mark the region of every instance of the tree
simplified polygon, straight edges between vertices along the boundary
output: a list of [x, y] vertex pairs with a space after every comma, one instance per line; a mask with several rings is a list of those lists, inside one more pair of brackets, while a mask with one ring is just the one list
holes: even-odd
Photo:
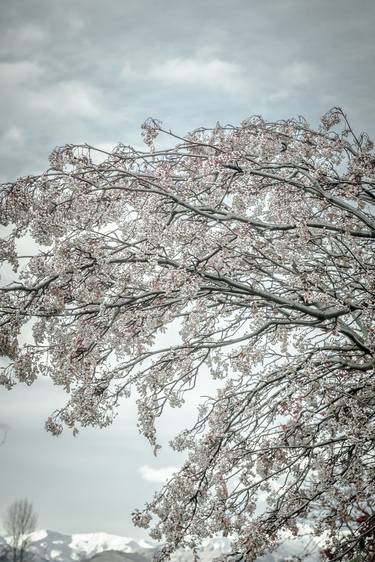
[[3, 522], [4, 527], [11, 541], [12, 562], [23, 562], [26, 557], [27, 550], [30, 544], [30, 539], [29, 534], [35, 530], [37, 521], [37, 516], [34, 511], [32, 503], [27, 498], [15, 501], [9, 508]]
[[[77, 433], [79, 426], [105, 426], [111, 423], [121, 398], [137, 389], [140, 430], [158, 452], [155, 422], [166, 406], [179, 407], [201, 376], [217, 380], [217, 393], [202, 403], [196, 423], [175, 438], [171, 446], [187, 455], [182, 468], [145, 508], [133, 514], [134, 524], [150, 529], [151, 537], [166, 540], [165, 555], [179, 546], [196, 544], [220, 530], [234, 538], [234, 551], [246, 561], [274, 548], [283, 530], [298, 534], [300, 526], [307, 524], [319, 535], [327, 535], [326, 559], [345, 560], [368, 555], [374, 535], [374, 310], [375, 162], [372, 143], [364, 133], [357, 137], [342, 110], [335, 108], [325, 115], [316, 130], [302, 118], [270, 123], [256, 116], [236, 125], [197, 130], [183, 138], [163, 129], [161, 123], [150, 119], [143, 125], [146, 152], [119, 144], [111, 153], [86, 145], [67, 145], [51, 152], [49, 169], [41, 175], [25, 177], [2, 187], [2, 217], [10, 231], [2, 247], [3, 257], [17, 267], [22, 262], [19, 280], [1, 288], [2, 345], [10, 360], [3, 371], [1, 382], [10, 389], [19, 380], [31, 384], [38, 375], [47, 375], [69, 393], [69, 402], [46, 421], [47, 429], [57, 436], [65, 425]], [[29, 233], [43, 248], [31, 257], [17, 255], [16, 240]], [[32, 319], [34, 342], [21, 345], [16, 340], [21, 328]], [[171, 326], [176, 336], [172, 343], [162, 344], [160, 336]], [[157, 149], [153, 143], [160, 132], [166, 135], [165, 148]]]

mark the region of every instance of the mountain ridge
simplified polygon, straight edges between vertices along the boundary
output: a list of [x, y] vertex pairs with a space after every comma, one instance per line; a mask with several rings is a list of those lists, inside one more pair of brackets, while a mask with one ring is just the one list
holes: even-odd
[[[149, 540], [124, 537], [103, 532], [66, 534], [45, 529], [41, 529], [30, 534], [30, 544], [29, 551], [32, 555], [32, 562], [152, 562], [154, 556], [163, 545]], [[215, 537], [204, 541], [199, 551], [200, 562], [213, 562], [215, 558], [220, 558], [231, 552], [231, 541], [225, 537]], [[297, 539], [297, 541], [287, 541], [274, 553], [258, 558], [256, 562], [280, 562], [286, 560], [297, 560], [296, 556], [301, 554], [307, 547], [307, 540]], [[193, 562], [194, 558], [191, 549], [180, 549], [171, 555], [171, 562]], [[10, 537], [0, 537], [0, 560], [4, 560], [11, 543]], [[320, 549], [315, 541], [314, 546], [315, 554], [309, 556], [303, 560], [314, 562], [320, 558], [317, 554]]]

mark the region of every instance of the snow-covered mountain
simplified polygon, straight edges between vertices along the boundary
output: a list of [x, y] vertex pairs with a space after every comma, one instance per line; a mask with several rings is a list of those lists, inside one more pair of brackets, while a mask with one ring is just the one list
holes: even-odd
[[[156, 543], [145, 540], [137, 540], [101, 532], [97, 533], [88, 533], [68, 535], [48, 530], [39, 530], [30, 535], [31, 544], [29, 549], [33, 554], [33, 562], [66, 562], [70, 561], [81, 562], [87, 561], [94, 562], [152, 562], [154, 555], [161, 546]], [[288, 559], [292, 559], [293, 555], [300, 555], [304, 552], [315, 550], [312, 556], [308, 558], [309, 562], [318, 560], [318, 548], [307, 548], [307, 540], [300, 539], [291, 543], [287, 541], [278, 549], [277, 553], [260, 558], [258, 562], [279, 562]], [[224, 554], [230, 553], [231, 549], [230, 539], [222, 537], [218, 537], [204, 541], [200, 553], [200, 562], [210, 562]], [[172, 557], [171, 562], [193, 562], [193, 554], [189, 549], [177, 551]], [[10, 541], [8, 537], [0, 538], [0, 559]]]
[[139, 562], [144, 559], [151, 559], [156, 547], [153, 543], [145, 540], [138, 541], [133, 539], [101, 532], [95, 533], [84, 533], [68, 535], [53, 531], [47, 530], [40, 530], [30, 534], [30, 549], [38, 559], [53, 562], [80, 561], [87, 560], [100, 553], [107, 551], [116, 551], [126, 554], [132, 555], [136, 554], [135, 560], [140, 558]]

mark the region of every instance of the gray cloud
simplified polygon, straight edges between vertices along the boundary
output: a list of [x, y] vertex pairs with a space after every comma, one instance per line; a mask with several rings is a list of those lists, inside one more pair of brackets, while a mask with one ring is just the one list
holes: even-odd
[[4, 32], [0, 38], [2, 87], [0, 99], [4, 112], [0, 137], [1, 176], [5, 179], [43, 169], [47, 164], [47, 154], [58, 143], [87, 141], [93, 143], [139, 142], [139, 125], [150, 115], [160, 118], [181, 133], [203, 124], [210, 125], [217, 121], [236, 122], [256, 112], [272, 118], [303, 114], [314, 121], [332, 105], [342, 105], [351, 117], [355, 126], [373, 131], [372, 94], [375, 78], [367, 71], [372, 65], [374, 50], [372, 32], [375, 10], [373, 2], [362, 0], [358, 10], [347, 0], [303, 2], [296, 0], [258, 2], [241, 0], [231, 2], [217, 1], [178, 3], [168, 0], [110, 1], [105, 4], [96, 0], [77, 3], [70, 0], [54, 3], [44, 0], [17, 2], [6, 0], [2, 5]]
[[175, 466], [168, 466], [156, 468], [148, 465], [143, 465], [139, 467], [139, 472], [144, 481], [159, 483], [164, 483], [171, 478], [174, 473], [179, 469]]
[[245, 86], [240, 65], [224, 61], [217, 58], [206, 60], [197, 57], [193, 58], [172, 58], [164, 61], [151, 67], [149, 73], [149, 77], [170, 84], [179, 84], [189, 86], [195, 86], [213, 88], [218, 88], [225, 91], [239, 91]]

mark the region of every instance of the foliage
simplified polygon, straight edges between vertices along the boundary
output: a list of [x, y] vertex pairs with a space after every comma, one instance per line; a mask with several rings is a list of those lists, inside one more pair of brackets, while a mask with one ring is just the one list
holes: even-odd
[[[356, 136], [342, 111], [336, 108], [323, 117], [319, 129], [313, 129], [304, 119], [270, 122], [254, 116], [235, 127], [218, 125], [213, 129], [198, 129], [182, 139], [163, 129], [161, 123], [150, 119], [142, 128], [147, 152], [119, 144], [111, 153], [85, 145], [69, 145], [52, 151], [49, 170], [42, 175], [25, 177], [2, 187], [1, 209], [4, 223], [13, 227], [1, 250], [16, 270], [22, 260], [19, 280], [1, 289], [2, 350], [10, 359], [0, 381], [9, 388], [18, 380], [31, 384], [38, 375], [47, 375], [70, 394], [68, 403], [47, 420], [47, 430], [59, 435], [64, 424], [76, 432], [79, 426], [105, 426], [111, 422], [121, 398], [137, 388], [140, 430], [158, 451], [155, 422], [167, 404], [179, 407], [200, 376], [210, 375], [219, 383], [217, 393], [201, 405], [196, 424], [173, 439], [172, 446], [188, 455], [184, 466], [141, 512], [134, 513], [134, 524], [152, 528], [151, 537], [167, 539], [165, 554], [179, 546], [192, 545], [220, 530], [233, 537], [238, 554], [248, 561], [273, 548], [283, 530], [298, 535], [300, 525], [308, 523], [318, 535], [327, 535], [327, 558], [349, 560], [360, 553], [373, 535], [374, 483], [374, 241], [375, 159], [367, 135]], [[17, 256], [16, 239], [28, 233], [43, 247], [32, 259]], [[32, 318], [34, 342], [21, 345], [17, 339], [21, 327]], [[161, 336], [171, 326], [178, 334], [173, 342], [161, 344]], [[166, 134], [168, 148], [157, 149], [153, 143], [160, 132]]]
[[37, 516], [34, 511], [32, 503], [27, 498], [15, 501], [9, 508], [3, 522], [4, 527], [11, 541], [11, 553], [13, 562], [23, 562], [26, 558], [27, 550], [29, 546], [30, 542], [29, 534], [35, 530], [37, 520]]

